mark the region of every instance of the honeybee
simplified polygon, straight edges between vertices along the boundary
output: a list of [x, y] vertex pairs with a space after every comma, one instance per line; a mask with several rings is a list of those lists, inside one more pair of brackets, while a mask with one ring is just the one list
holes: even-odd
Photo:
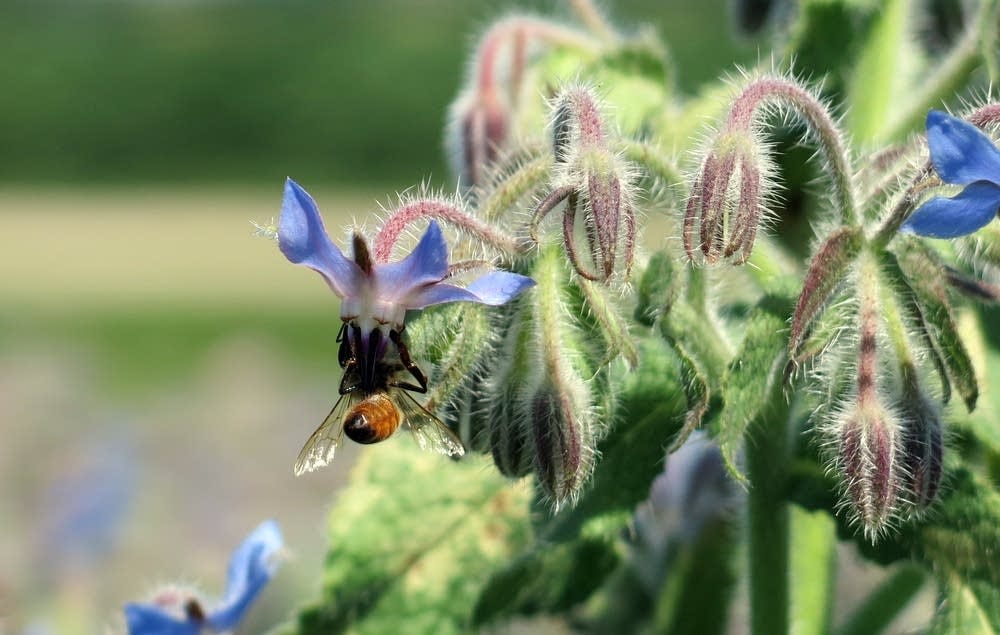
[[[362, 342], [362, 330], [345, 322], [338, 336], [340, 365], [344, 370], [339, 389], [340, 396], [328, 415], [304, 445], [293, 468], [297, 476], [325, 465], [331, 461], [343, 435], [358, 443], [365, 444], [377, 443], [390, 437], [401, 426], [407, 427], [414, 435], [422, 449], [430, 449], [447, 455], [460, 456], [465, 453], [462, 443], [448, 427], [413, 398], [409, 393], [427, 393], [427, 378], [411, 359], [398, 331], [390, 330], [390, 339], [398, 355], [386, 357], [387, 345], [377, 327], [371, 330], [367, 342]], [[408, 382], [406, 372], [418, 383]]]

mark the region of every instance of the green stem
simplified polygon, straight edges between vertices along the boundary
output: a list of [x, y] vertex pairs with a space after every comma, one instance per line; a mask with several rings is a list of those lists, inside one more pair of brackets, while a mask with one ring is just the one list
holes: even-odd
[[748, 494], [751, 631], [754, 635], [783, 635], [789, 632], [789, 609], [790, 603], [789, 580], [789, 511], [786, 496], [789, 455], [788, 421], [789, 407], [780, 390], [781, 382], [775, 382], [773, 407], [758, 423], [755, 434], [751, 434], [746, 445], [747, 464], [751, 487]]
[[[996, 28], [997, 13], [1000, 5], [996, 0], [984, 0], [975, 15], [969, 22], [963, 35], [943, 60], [925, 81], [921, 82], [920, 89], [902, 103], [901, 115], [889, 124], [887, 134], [883, 137], [891, 141], [900, 139], [910, 132], [920, 129], [928, 110], [941, 105], [943, 101], [958, 93], [980, 61], [983, 40]], [[987, 60], [987, 67], [992, 68], [993, 64], [991, 60]]]
[[847, 622], [836, 631], [837, 635], [861, 635], [882, 632], [905, 607], [924, 584], [925, 575], [922, 569], [914, 566], [908, 566], [899, 569], [889, 576], [873, 593], [869, 594], [865, 602], [848, 618]]

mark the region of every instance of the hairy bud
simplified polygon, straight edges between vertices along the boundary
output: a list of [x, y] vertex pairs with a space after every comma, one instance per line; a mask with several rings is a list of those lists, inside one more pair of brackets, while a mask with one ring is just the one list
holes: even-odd
[[942, 475], [942, 461], [943, 447], [941, 418], [937, 410], [926, 397], [919, 391], [919, 387], [913, 386], [911, 390], [907, 390], [899, 404], [902, 420], [903, 451], [905, 472], [904, 485], [906, 494], [918, 511], [927, 507], [934, 501], [939, 488]]
[[568, 386], [547, 385], [542, 387], [530, 398], [530, 418], [535, 449], [535, 468], [539, 484], [557, 507], [563, 503], [572, 500], [589, 477], [593, 467], [593, 432], [591, 422], [580, 394]]
[[845, 481], [849, 505], [855, 518], [863, 527], [866, 535], [873, 539], [884, 530], [894, 511], [900, 486], [900, 475], [903, 468], [900, 459], [899, 423], [890, 412], [877, 403], [863, 405], [859, 403], [843, 416], [839, 424], [841, 430], [837, 449], [839, 466]]
[[552, 191], [541, 201], [535, 211], [531, 227], [534, 238], [540, 221], [550, 212], [564, 202], [563, 231], [566, 252], [577, 273], [590, 280], [607, 281], [621, 268], [628, 277], [634, 259], [636, 226], [632, 170], [611, 149], [607, 125], [593, 89], [575, 84], [562, 90], [553, 101], [551, 129], [555, 162]]
[[702, 169], [688, 198], [684, 221], [684, 246], [690, 259], [699, 260], [699, 250], [707, 263], [713, 263], [723, 258], [730, 258], [739, 265], [749, 258], [763, 214], [764, 206], [761, 160], [752, 135], [734, 132], [720, 136], [703, 162]]

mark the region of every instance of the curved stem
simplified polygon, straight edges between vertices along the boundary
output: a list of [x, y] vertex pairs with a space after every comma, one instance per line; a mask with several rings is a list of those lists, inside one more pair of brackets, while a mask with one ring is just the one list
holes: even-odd
[[853, 171], [841, 133], [825, 106], [804, 87], [783, 78], [766, 76], [749, 83], [733, 102], [725, 129], [750, 131], [755, 114], [764, 103], [774, 102], [792, 109], [802, 117], [810, 130], [815, 135], [820, 150], [826, 161], [843, 221], [852, 225], [860, 225], [853, 183]]
[[374, 245], [374, 261], [381, 263], [387, 262], [397, 241], [406, 228], [416, 221], [425, 218], [441, 220], [509, 255], [520, 255], [526, 252], [528, 247], [513, 237], [487, 223], [474, 218], [451, 203], [435, 200], [419, 200], [402, 205], [385, 221], [375, 238]]

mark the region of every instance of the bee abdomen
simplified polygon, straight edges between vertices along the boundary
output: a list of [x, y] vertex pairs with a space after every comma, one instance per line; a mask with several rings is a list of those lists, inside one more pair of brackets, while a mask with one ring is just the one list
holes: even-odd
[[376, 393], [366, 398], [349, 411], [345, 418], [344, 425], [344, 430], [348, 438], [358, 443], [369, 444], [383, 441], [393, 434], [400, 424], [402, 419], [400, 411], [385, 393]]

